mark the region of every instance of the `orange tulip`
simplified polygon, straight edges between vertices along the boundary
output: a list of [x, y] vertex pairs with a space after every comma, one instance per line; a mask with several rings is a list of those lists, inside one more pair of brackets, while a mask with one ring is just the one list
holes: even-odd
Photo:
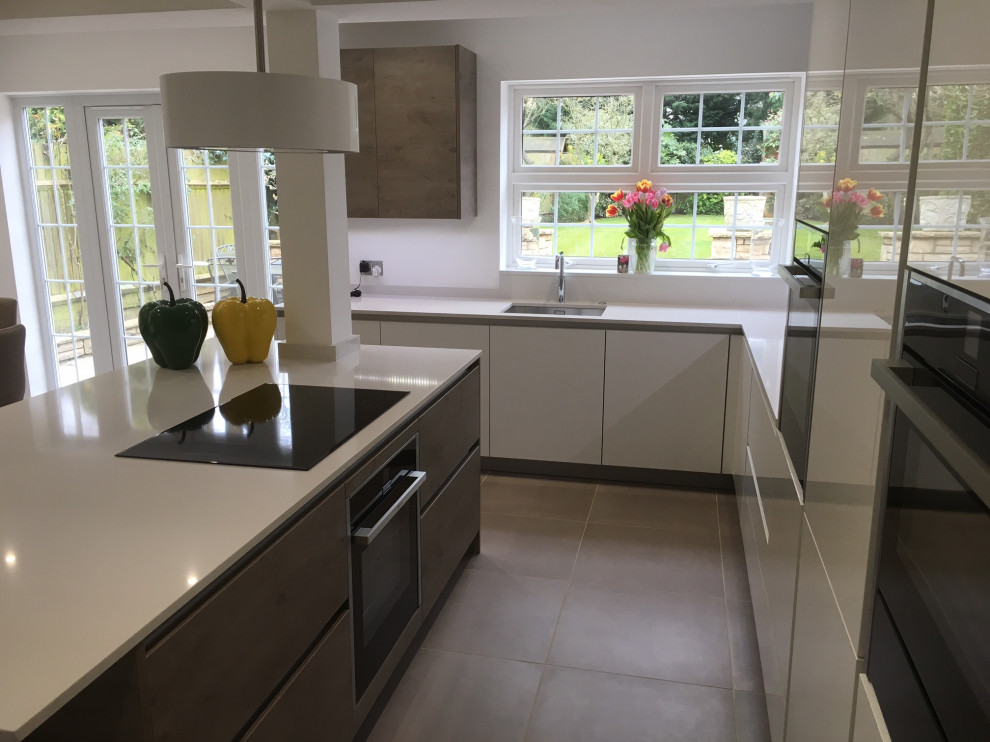
[[832, 202], [832, 198], [833, 197], [829, 196], [824, 199], [821, 201], [823, 207], [827, 208], [831, 208]]
[[858, 183], [859, 182], [850, 178], [846, 178], [839, 181], [838, 185], [838, 189], [843, 192], [847, 192], [851, 191], [855, 188]]
[[870, 211], [871, 216], [878, 218], [884, 216], [884, 209], [882, 205], [876, 204]]
[[610, 195], [611, 201], [617, 202], [621, 201], [625, 195], [621, 189]]
[[660, 198], [660, 202], [664, 207], [668, 208], [672, 207], [674, 202], [673, 198], [670, 194], [666, 194]]
[[868, 199], [873, 202], [878, 202], [883, 198], [883, 194], [877, 190], [873, 188], [871, 188], [868, 193]]
[[637, 183], [637, 191], [643, 193], [644, 193], [652, 189], [652, 181], [644, 179]]
[[610, 204], [606, 209], [606, 217], [614, 217], [618, 215], [619, 211], [615, 204]]

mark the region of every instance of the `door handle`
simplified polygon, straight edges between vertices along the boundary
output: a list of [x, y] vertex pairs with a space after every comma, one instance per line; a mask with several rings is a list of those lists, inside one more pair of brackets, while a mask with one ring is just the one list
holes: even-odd
[[352, 540], [355, 544], [366, 546], [370, 544], [417, 492], [425, 481], [426, 473], [421, 471], [412, 471], [409, 475], [414, 479], [403, 493], [374, 525], [356, 529], [352, 535]]

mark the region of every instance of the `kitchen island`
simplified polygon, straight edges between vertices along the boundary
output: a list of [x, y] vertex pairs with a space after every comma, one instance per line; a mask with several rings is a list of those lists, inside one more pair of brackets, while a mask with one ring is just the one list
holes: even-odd
[[[148, 361], [0, 409], [5, 444], [0, 452], [0, 548], [4, 555], [0, 581], [0, 740], [23, 740], [79, 693], [169, 624], [209, 598], [231, 575], [299, 520], [302, 512], [314, 512], [388, 440], [408, 427], [477, 362], [477, 351], [367, 347], [337, 362], [279, 361], [273, 351], [266, 363], [231, 366], [211, 339], [195, 367], [182, 371], [163, 370]], [[114, 454], [258, 385], [271, 382], [409, 391], [408, 395], [308, 471], [297, 471], [119, 458]]]

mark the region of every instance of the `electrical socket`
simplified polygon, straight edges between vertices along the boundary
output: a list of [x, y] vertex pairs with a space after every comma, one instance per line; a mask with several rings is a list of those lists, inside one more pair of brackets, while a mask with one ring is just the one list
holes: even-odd
[[362, 275], [369, 275], [375, 277], [381, 277], [383, 274], [383, 261], [379, 260], [361, 260], [359, 263], [359, 270]]

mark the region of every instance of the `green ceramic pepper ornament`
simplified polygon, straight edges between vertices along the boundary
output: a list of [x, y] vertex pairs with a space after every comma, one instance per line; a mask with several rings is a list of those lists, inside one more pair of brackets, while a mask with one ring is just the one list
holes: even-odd
[[173, 291], [168, 282], [162, 282], [170, 297], [166, 300], [154, 301], [142, 306], [139, 312], [139, 330], [156, 363], [165, 368], [181, 370], [189, 367], [197, 360], [208, 330], [209, 322], [205, 307], [197, 301], [186, 298], [175, 299]]

